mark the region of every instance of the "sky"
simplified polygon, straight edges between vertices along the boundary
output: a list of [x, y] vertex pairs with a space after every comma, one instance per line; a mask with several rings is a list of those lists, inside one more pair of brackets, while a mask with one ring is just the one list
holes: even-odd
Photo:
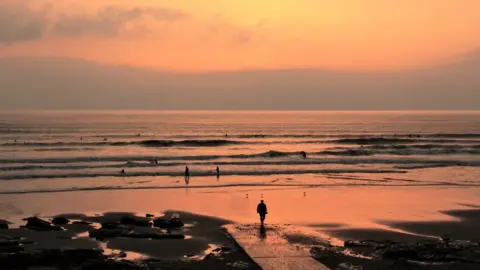
[[480, 0], [280, 0], [1, 0], [0, 5], [0, 109], [160, 109], [199, 110], [204, 109], [305, 110], [480, 110], [480, 79]]
[[440, 64], [458, 55], [480, 49], [480, 0], [346, 0], [342, 1], [320, 0], [86, 0], [1, 0], [0, 5], [0, 57], [19, 56], [38, 56], [79, 58], [101, 63], [175, 71], [211, 71], [257, 69], [315, 68], [335, 70], [378, 70], [407, 69]]

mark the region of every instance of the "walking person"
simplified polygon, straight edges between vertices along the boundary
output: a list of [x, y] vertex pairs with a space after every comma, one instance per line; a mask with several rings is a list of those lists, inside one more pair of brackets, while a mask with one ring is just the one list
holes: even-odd
[[263, 200], [261, 200], [257, 207], [257, 213], [259, 214], [262, 227], [264, 225], [264, 221], [267, 213], [267, 207]]
[[220, 176], [220, 170], [218, 166], [216, 168], [216, 176], [218, 180]]

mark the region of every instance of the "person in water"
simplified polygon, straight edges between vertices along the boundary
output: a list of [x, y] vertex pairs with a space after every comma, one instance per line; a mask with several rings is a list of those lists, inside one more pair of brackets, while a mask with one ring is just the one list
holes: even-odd
[[257, 207], [257, 213], [258, 213], [260, 217], [261, 225], [265, 224], [264, 223], [265, 217], [267, 213], [267, 207], [263, 200], [261, 200]]
[[216, 168], [216, 174], [218, 180], [220, 176], [220, 170], [218, 166]]
[[185, 180], [189, 180], [190, 179], [190, 175], [188, 166], [186, 166], [185, 171]]
[[121, 174], [125, 174], [125, 170], [123, 168], [121, 171]]

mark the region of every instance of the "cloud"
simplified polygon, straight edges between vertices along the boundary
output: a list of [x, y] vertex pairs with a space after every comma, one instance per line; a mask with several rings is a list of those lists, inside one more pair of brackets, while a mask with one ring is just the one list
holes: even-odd
[[64, 15], [53, 25], [53, 34], [60, 36], [83, 36], [87, 35], [102, 36], [108, 36], [106, 37], [117, 36], [122, 31], [127, 23], [140, 19], [147, 16], [157, 21], [166, 22], [173, 22], [185, 18], [187, 14], [179, 10], [163, 8], [145, 8], [139, 7], [127, 8], [123, 8], [115, 6], [108, 6], [93, 14], [69, 15]]
[[119, 35], [124, 28], [130, 23], [146, 18], [159, 22], [173, 22], [187, 17], [187, 14], [180, 10], [166, 8], [140, 7], [105, 6], [94, 12], [78, 14], [63, 13], [60, 15], [49, 12], [53, 4], [45, 5], [43, 9], [35, 10], [29, 7], [27, 2], [22, 3], [8, 4], [0, 4], [0, 44], [9, 44], [30, 41], [39, 40], [48, 35], [64, 37], [87, 36], [96, 36], [111, 37]]
[[33, 11], [22, 5], [14, 5], [2, 4], [0, 7], [0, 44], [6, 44], [36, 40], [41, 38], [44, 34], [47, 24], [47, 20], [43, 11]]

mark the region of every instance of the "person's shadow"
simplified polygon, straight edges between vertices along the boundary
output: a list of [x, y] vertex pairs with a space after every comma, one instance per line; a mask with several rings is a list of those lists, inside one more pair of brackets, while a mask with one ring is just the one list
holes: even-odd
[[266, 233], [266, 229], [264, 225], [262, 224], [261, 223], [259, 230], [260, 234], [259, 235], [260, 239], [265, 239], [267, 237]]

